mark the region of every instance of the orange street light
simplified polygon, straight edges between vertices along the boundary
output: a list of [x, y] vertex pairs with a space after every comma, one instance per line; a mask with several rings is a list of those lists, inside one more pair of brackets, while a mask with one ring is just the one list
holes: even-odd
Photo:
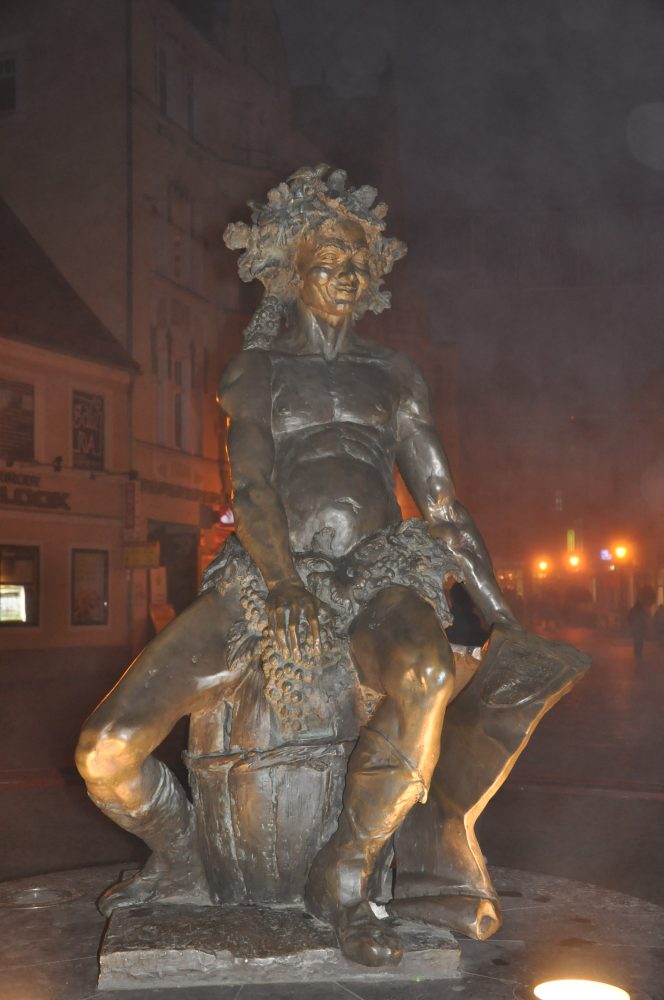
[[623, 544], [619, 544], [614, 547], [613, 552], [615, 558], [620, 561], [624, 561], [627, 557], [629, 553], [629, 550], [627, 546]]
[[579, 568], [581, 564], [581, 556], [577, 553], [570, 553], [567, 558], [568, 564], [570, 568], [575, 570]]
[[546, 559], [542, 559], [537, 563], [537, 567], [540, 572], [545, 573], [549, 570], [549, 563]]

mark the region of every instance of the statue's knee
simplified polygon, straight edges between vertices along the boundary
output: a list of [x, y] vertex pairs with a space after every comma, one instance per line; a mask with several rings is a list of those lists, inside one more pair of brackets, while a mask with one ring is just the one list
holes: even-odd
[[140, 763], [140, 756], [131, 731], [119, 729], [99, 729], [91, 725], [84, 728], [79, 739], [75, 754], [76, 765], [81, 775], [87, 783], [110, 783], [120, 779]]
[[454, 661], [450, 650], [437, 643], [406, 644], [400, 651], [397, 666], [397, 685], [408, 697], [410, 701], [421, 700], [425, 705], [440, 697], [451, 697], [454, 686]]

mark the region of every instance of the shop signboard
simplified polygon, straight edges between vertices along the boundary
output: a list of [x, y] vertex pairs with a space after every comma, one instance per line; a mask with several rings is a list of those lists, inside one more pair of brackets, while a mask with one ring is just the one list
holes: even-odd
[[133, 569], [151, 568], [159, 566], [160, 554], [160, 547], [159, 542], [143, 542], [139, 543], [126, 545], [124, 549], [124, 568]]

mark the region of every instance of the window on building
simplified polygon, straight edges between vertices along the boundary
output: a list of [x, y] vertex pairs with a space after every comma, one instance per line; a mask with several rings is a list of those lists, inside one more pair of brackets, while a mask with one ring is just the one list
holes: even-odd
[[202, 405], [200, 401], [199, 402], [196, 409], [195, 420], [195, 453], [201, 457], [203, 454], [203, 422]]
[[181, 391], [176, 390], [174, 394], [174, 443], [176, 448], [183, 449], [183, 400]]
[[12, 461], [30, 461], [34, 459], [34, 387], [30, 384], [0, 379], [0, 457]]
[[173, 391], [172, 395], [173, 443], [175, 447], [188, 452], [192, 450], [192, 401], [190, 363], [189, 358], [179, 358], [174, 361]]
[[158, 333], [156, 325], [150, 325], [150, 350], [151, 372], [154, 375], [158, 375], [159, 371], [158, 346]]
[[17, 110], [17, 80], [16, 55], [12, 53], [0, 53], [0, 115], [7, 114], [11, 114]]
[[186, 104], [187, 130], [192, 137], [195, 130], [195, 103], [194, 80], [194, 75], [192, 71], [187, 71], [185, 75], [185, 96]]
[[156, 439], [159, 444], [170, 446], [171, 442], [170, 420], [170, 368], [172, 352], [172, 337], [168, 329], [164, 335], [158, 334], [158, 343], [162, 340], [163, 347], [157, 354], [157, 380], [156, 393], [157, 397], [156, 414]]
[[174, 233], [173, 242], [173, 247], [172, 270], [173, 278], [176, 282], [181, 283], [183, 278], [183, 240], [182, 233], [178, 231]]
[[171, 182], [168, 187], [168, 226], [164, 234], [167, 257], [165, 262], [167, 276], [182, 284], [189, 284], [191, 275], [191, 237], [193, 221], [192, 200], [188, 190], [178, 182]]
[[210, 387], [210, 361], [208, 347], [203, 347], [203, 359], [202, 363], [203, 373], [203, 390], [207, 393]]
[[157, 102], [162, 113], [166, 116], [168, 108], [168, 72], [166, 51], [162, 46], [158, 46], [157, 51], [156, 83], [157, 97]]
[[105, 433], [104, 400], [102, 396], [74, 390], [72, 396], [72, 463], [74, 468], [100, 470], [104, 469], [104, 437]]
[[35, 546], [19, 546], [8, 544], [0, 544], [0, 626], [33, 626], [39, 624], [39, 548]]
[[73, 549], [71, 560], [71, 625], [76, 626], [106, 625], [108, 621], [108, 552], [104, 550]]
[[196, 367], [196, 346], [195, 341], [191, 340], [190, 343], [190, 380], [192, 389], [196, 389], [196, 376], [197, 372]]
[[176, 448], [183, 448], [183, 366], [181, 360], [176, 360], [174, 366], [174, 378], [175, 388], [173, 400], [174, 402], [174, 442]]
[[166, 334], [166, 372], [169, 380], [172, 376], [172, 350], [173, 338], [170, 329], [167, 329]]

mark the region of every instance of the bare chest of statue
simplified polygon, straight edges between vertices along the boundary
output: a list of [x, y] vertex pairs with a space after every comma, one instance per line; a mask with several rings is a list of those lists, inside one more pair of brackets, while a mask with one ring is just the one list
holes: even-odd
[[400, 511], [394, 495], [393, 474], [400, 389], [384, 359], [344, 353], [329, 361], [317, 355], [293, 355], [272, 353], [272, 427], [275, 445], [275, 469], [273, 478], [287, 514], [292, 550], [301, 552], [316, 551], [339, 557], [372, 532], [400, 520]]

